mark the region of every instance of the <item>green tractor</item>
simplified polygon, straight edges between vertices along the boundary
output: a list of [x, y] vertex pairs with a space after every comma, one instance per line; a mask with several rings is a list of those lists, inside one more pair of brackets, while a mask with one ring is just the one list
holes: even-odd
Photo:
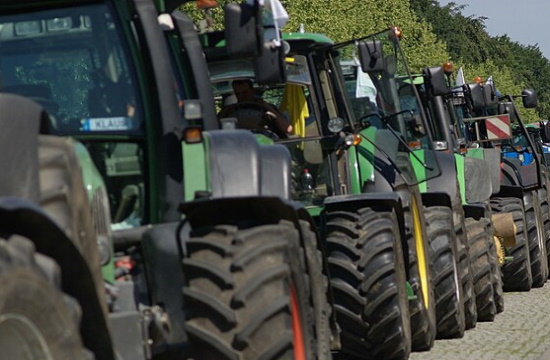
[[[467, 150], [466, 155], [482, 159], [489, 164], [494, 164], [492, 153], [496, 149], [500, 154], [497, 176], [492, 176], [494, 188], [498, 178], [500, 184], [499, 191], [491, 196], [490, 205], [493, 214], [511, 214], [515, 227], [515, 236], [509, 236], [512, 241], [508, 242], [500, 235], [499, 255], [502, 265], [504, 291], [529, 291], [532, 286], [542, 286], [546, 281], [548, 274], [546, 257], [544, 229], [542, 211], [547, 195], [544, 186], [539, 157], [531, 155], [529, 161], [522, 161], [528, 154], [535, 154], [535, 149], [531, 139], [510, 96], [498, 97], [492, 84], [474, 83], [463, 85], [455, 91], [451, 103], [455, 110], [456, 128], [462, 136], [462, 147]], [[536, 106], [536, 95], [531, 91], [524, 91], [523, 102], [527, 108]], [[522, 143], [516, 149], [515, 142]], [[488, 165], [494, 171], [496, 166]], [[496, 228], [497, 236], [500, 229]]]
[[[373, 357], [404, 358], [410, 341], [415, 350], [428, 350], [436, 337], [436, 301], [432, 279], [432, 258], [442, 254], [440, 274], [447, 271], [445, 261], [450, 260], [452, 275], [440, 275], [438, 289], [453, 289], [453, 294], [460, 303], [460, 282], [456, 275], [452, 210], [445, 194], [421, 195], [417, 184], [440, 174], [429, 140], [422, 146], [424, 118], [413, 113], [410, 108], [401, 108], [400, 97], [391, 90], [400, 82], [411, 85], [410, 77], [397, 80], [383, 62], [370, 69], [369, 51], [388, 52], [388, 67], [398, 67], [403, 74], [409, 74], [394, 29], [363, 38], [337, 45], [321, 34], [297, 33], [284, 34], [283, 39], [288, 45], [287, 59], [288, 77], [277, 86], [263, 84], [254, 77], [253, 64], [245, 65], [225, 60], [213, 61], [209, 63], [214, 90], [224, 122], [254, 131], [260, 142], [283, 144], [289, 148], [293, 159], [293, 198], [303, 203], [315, 219], [323, 236], [333, 293], [336, 318], [341, 328], [342, 356], [349, 358]], [[377, 264], [377, 244], [388, 247], [391, 240], [377, 227], [384, 223], [379, 219], [386, 216], [395, 211], [398, 221], [394, 228], [399, 229], [400, 245], [386, 248], [390, 253], [399, 254], [393, 258], [403, 260], [406, 276], [399, 293], [409, 290], [409, 305], [387, 301], [394, 309], [391, 318], [385, 318], [380, 298], [371, 306], [371, 285], [376, 283], [367, 261]], [[223, 104], [232, 97], [232, 80], [253, 79], [254, 88], [266, 101], [286, 112], [296, 133], [285, 138], [275, 137], [259, 106], [249, 103]], [[386, 91], [380, 105], [388, 105], [383, 111], [357, 115], [353, 106], [371, 107], [369, 99], [350, 99], [348, 92], [350, 86], [354, 86], [361, 57], [373, 78], [381, 79], [378, 85], [381, 92]], [[462, 305], [457, 305], [447, 324], [455, 323], [450, 336], [462, 336], [465, 327]], [[360, 56], [352, 65], [346, 62], [354, 53]], [[403, 328], [411, 320], [413, 325], [413, 335]], [[423, 167], [424, 171], [415, 174], [414, 165]], [[427, 227], [425, 210], [433, 220]], [[375, 43], [376, 49], [368, 48]]]
[[[50, 2], [30, 1], [4, 1], [0, 6], [0, 71], [2, 75], [2, 166], [11, 175], [0, 182], [0, 253], [0, 318], [2, 355], [11, 359], [167, 359], [171, 358], [216, 359], [318, 359], [323, 348], [329, 348], [329, 313], [319, 251], [309, 245], [316, 239], [305, 212], [290, 201], [290, 156], [283, 146], [260, 146], [247, 131], [215, 131], [217, 124], [203, 51], [191, 19], [176, 9], [180, 2], [155, 3], [149, 0], [121, 1], [62, 1]], [[264, 48], [259, 4], [227, 5], [225, 39], [233, 47], [229, 55], [241, 59], [261, 56]], [[170, 51], [177, 46], [185, 51]]]
[[[467, 327], [473, 327], [477, 321], [492, 321], [496, 314], [504, 310], [502, 280], [496, 249], [500, 246], [500, 241], [495, 242], [494, 233], [494, 226], [500, 226], [504, 219], [498, 214], [493, 222], [493, 215], [490, 209], [490, 197], [500, 192], [500, 150], [485, 148], [468, 149], [460, 135], [451, 90], [444, 76], [453, 70], [450, 63], [442, 67], [425, 68], [422, 75], [416, 77], [417, 87], [428, 115], [430, 129], [442, 168], [443, 176], [427, 183], [427, 189], [454, 190], [450, 193], [457, 216], [455, 224], [461, 224], [465, 231], [462, 236], [466, 249], [462, 258], [473, 273], [464, 285], [464, 293], [473, 291], [475, 302], [469, 306], [465, 304]], [[508, 230], [506, 226], [495, 230], [498, 235]], [[477, 279], [474, 283], [471, 278]], [[512, 240], [515, 234], [511, 234]]]

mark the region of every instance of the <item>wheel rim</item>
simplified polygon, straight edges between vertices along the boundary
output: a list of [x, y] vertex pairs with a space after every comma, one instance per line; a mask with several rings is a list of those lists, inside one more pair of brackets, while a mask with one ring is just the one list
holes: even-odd
[[420, 215], [415, 197], [413, 196], [411, 205], [412, 209], [413, 225], [413, 231], [415, 239], [417, 261], [418, 263], [419, 273], [421, 289], [423, 296], [423, 301], [426, 308], [429, 308], [429, 293], [428, 274], [425, 249], [422, 228], [422, 223], [420, 219]]
[[290, 291], [291, 299], [292, 321], [293, 332], [294, 354], [294, 360], [306, 360], [306, 355], [305, 351], [303, 334], [300, 316], [300, 310], [298, 305], [295, 287], [291, 284]]
[[40, 360], [53, 360], [50, 350], [44, 337], [35, 325], [27, 318], [18, 314], [8, 313], [0, 316], [0, 345], [2, 349], [2, 353], [11, 359]]

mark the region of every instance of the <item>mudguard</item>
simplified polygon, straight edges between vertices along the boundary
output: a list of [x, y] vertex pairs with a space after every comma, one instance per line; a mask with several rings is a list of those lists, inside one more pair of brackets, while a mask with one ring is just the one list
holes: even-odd
[[519, 169], [521, 165], [518, 159], [510, 158], [504, 158], [502, 164], [502, 171], [503, 175], [502, 184], [503, 185], [521, 186], [521, 175]]
[[260, 145], [261, 159], [260, 190], [262, 196], [278, 196], [284, 199], [291, 199], [291, 157], [289, 152], [286, 147], [278, 145]]
[[82, 309], [82, 319], [80, 327], [83, 341], [86, 347], [93, 351], [98, 359], [115, 360], [113, 348], [105, 316], [98, 298], [102, 294], [97, 294], [92, 275], [83, 257], [73, 243], [57, 225], [38, 206], [20, 198], [4, 197], [0, 199], [0, 231], [5, 234], [18, 234], [26, 237], [33, 241], [38, 252], [54, 259], [59, 265], [62, 270], [62, 289], [77, 300], [80, 304]]
[[492, 194], [496, 194], [500, 191], [501, 179], [500, 180], [501, 173], [501, 169], [500, 167], [502, 154], [500, 150], [488, 148], [489, 149], [484, 149], [484, 159], [490, 170], [492, 187]]
[[521, 199], [523, 199], [523, 194], [524, 190], [521, 186], [509, 185], [501, 185], [500, 192], [493, 197], [515, 197]]
[[526, 165], [522, 165], [520, 160], [516, 158], [503, 158], [502, 168], [503, 172], [503, 184], [510, 185], [517, 185], [522, 186], [524, 189], [539, 188], [539, 175], [537, 169], [537, 163], [535, 162]]
[[212, 198], [250, 196], [278, 196], [286, 199], [290, 199], [290, 155], [285, 147], [278, 145], [259, 145], [253, 134], [246, 130], [216, 130], [203, 133], [209, 144], [209, 169]]
[[480, 203], [489, 200], [493, 192], [491, 170], [486, 161], [475, 158], [468, 157], [464, 159], [465, 194], [467, 203]]
[[454, 155], [441, 152], [435, 152], [435, 156], [439, 165], [442, 175], [428, 180], [419, 186], [422, 193], [422, 201], [425, 206], [452, 206], [452, 199], [457, 199], [458, 184], [457, 173]]
[[492, 188], [492, 196], [500, 191], [501, 177], [501, 165], [502, 153], [500, 149], [490, 148], [469, 148], [466, 154], [466, 158], [472, 158], [482, 160], [484, 163], [484, 167], [488, 169], [490, 175]]

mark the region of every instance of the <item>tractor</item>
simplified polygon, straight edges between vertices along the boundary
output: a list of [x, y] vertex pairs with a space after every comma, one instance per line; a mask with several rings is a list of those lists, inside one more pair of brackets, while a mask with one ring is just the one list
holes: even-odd
[[[266, 85], [254, 75], [255, 64], [219, 59], [210, 61], [209, 65], [220, 121], [230, 127], [246, 128], [255, 133], [259, 142], [285, 144], [292, 154], [293, 198], [303, 203], [314, 218], [320, 232], [327, 259], [337, 321], [341, 328], [342, 349], [338, 353], [347, 358], [405, 358], [410, 346], [417, 350], [426, 350], [432, 347], [436, 334], [436, 301], [432, 279], [432, 270], [438, 256], [440, 274], [448, 271], [446, 261], [451, 265], [451, 275], [440, 275], [438, 289], [451, 289], [459, 304], [461, 291], [455, 263], [454, 230], [451, 203], [446, 194], [421, 195], [417, 185], [440, 174], [428, 134], [421, 129], [426, 125], [414, 88], [407, 107], [401, 104], [399, 94], [392, 92], [396, 86], [412, 83], [394, 28], [376, 34], [336, 45], [323, 34], [299, 33], [282, 34], [286, 45], [287, 79], [281, 79], [279, 85]], [[405, 275], [398, 275], [404, 282], [393, 294], [404, 294], [408, 289], [409, 305], [400, 300], [372, 302], [371, 284], [376, 284], [370, 264], [377, 264], [378, 251], [375, 243], [392, 255], [392, 261], [403, 263]], [[257, 94], [287, 115], [295, 133], [281, 137], [272, 129], [257, 101], [234, 102], [232, 81], [249, 79]], [[373, 91], [381, 91], [380, 99], [350, 96], [349, 87], [357, 88], [357, 69], [366, 76], [379, 80]], [[465, 327], [461, 303], [449, 319], [449, 332], [461, 337]], [[380, 219], [393, 213], [397, 214], [397, 220], [386, 221], [400, 231], [390, 248], [389, 232], [378, 229], [383, 223]], [[380, 111], [357, 114], [355, 107], [369, 108], [381, 106]], [[392, 318], [386, 318], [380, 307], [393, 307]], [[380, 59], [386, 51], [389, 60], [377, 62], [372, 55], [375, 51]], [[412, 320], [413, 334], [406, 330]], [[424, 170], [415, 174], [414, 166]], [[398, 68], [403, 78], [395, 77]], [[444, 307], [444, 301], [441, 295], [440, 309]], [[212, 42], [213, 50], [220, 47]], [[352, 65], [353, 54], [358, 54]]]
[[[213, 359], [319, 359], [319, 349], [330, 348], [329, 315], [320, 252], [312, 246], [316, 237], [306, 211], [290, 201], [291, 176], [289, 152], [282, 146], [261, 146], [247, 130], [219, 131], [201, 43], [190, 17], [176, 9], [182, 1], [154, 2], [150, 0], [52, 1], [2, 1], [0, 53], [2, 124], [0, 162], [9, 175], [0, 181], [0, 244], [1, 318], [9, 320], [0, 322], [2, 355], [11, 359], [167, 359], [174, 358]], [[261, 6], [257, 3], [226, 6], [226, 30], [218, 34], [230, 46], [229, 56], [239, 60], [261, 57], [265, 48]]]
[[[498, 97], [492, 83], [480, 82], [464, 84], [453, 90], [449, 104], [455, 111], [451, 112], [455, 131], [459, 136], [460, 146], [467, 157], [475, 157], [485, 161], [492, 174], [493, 192], [490, 199], [490, 207], [493, 214], [512, 214], [513, 221], [500, 222], [504, 225], [514, 223], [514, 229], [507, 230], [496, 227], [497, 243], [497, 251], [502, 267], [504, 291], [529, 291], [532, 286], [542, 286], [547, 280], [547, 261], [542, 261], [545, 251], [542, 215], [542, 209], [547, 207], [548, 200], [542, 180], [545, 176], [541, 173], [540, 160], [538, 156], [531, 157], [531, 162], [522, 164], [518, 153], [535, 153], [534, 146], [523, 123], [511, 96]], [[530, 108], [536, 106], [536, 95], [530, 90], [525, 90], [522, 97], [524, 106]], [[514, 142], [522, 141], [525, 146], [520, 150], [516, 149]], [[494, 161], [496, 149], [498, 162]]]

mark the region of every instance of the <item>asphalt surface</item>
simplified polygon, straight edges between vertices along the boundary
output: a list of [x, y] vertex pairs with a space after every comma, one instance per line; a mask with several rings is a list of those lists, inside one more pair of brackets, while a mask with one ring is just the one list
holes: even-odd
[[434, 347], [429, 352], [415, 353], [411, 354], [409, 360], [517, 360], [521, 359], [538, 360], [550, 360], [550, 281], [542, 288], [533, 289], [529, 292], [519, 293], [504, 293], [505, 309], [503, 313], [498, 314], [494, 322], [478, 323], [476, 327], [467, 331], [462, 339], [436, 340]]

